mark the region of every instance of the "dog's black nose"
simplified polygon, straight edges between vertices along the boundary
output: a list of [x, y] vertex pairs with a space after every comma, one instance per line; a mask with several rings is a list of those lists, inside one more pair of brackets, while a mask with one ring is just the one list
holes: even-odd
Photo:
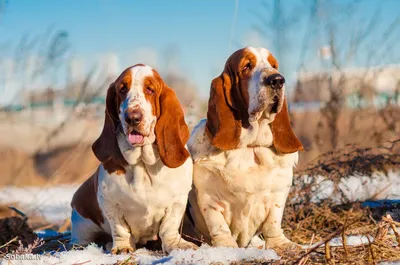
[[285, 82], [285, 78], [282, 75], [278, 74], [273, 74], [265, 78], [264, 83], [265, 81], [265, 85], [271, 86], [274, 89], [282, 89], [283, 86]]
[[125, 115], [125, 120], [127, 124], [134, 125], [138, 125], [142, 120], [143, 119], [143, 115], [141, 111], [139, 110], [132, 110], [134, 111], [127, 112]]

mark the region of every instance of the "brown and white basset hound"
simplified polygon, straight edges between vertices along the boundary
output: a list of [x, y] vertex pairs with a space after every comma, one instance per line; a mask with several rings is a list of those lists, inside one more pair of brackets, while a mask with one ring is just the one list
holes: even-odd
[[292, 183], [293, 169], [298, 159], [298, 151], [304, 148], [292, 130], [289, 119], [287, 102], [284, 95], [285, 89], [285, 79], [278, 71], [278, 62], [266, 48], [246, 47], [235, 52], [229, 57], [221, 75], [212, 80], [208, 105], [207, 118], [200, 121], [193, 131], [188, 142], [188, 146], [194, 162], [194, 187], [189, 196], [191, 220], [193, 220], [197, 236], [201, 235], [206, 242], [214, 246], [235, 247], [247, 247], [253, 238], [262, 233], [265, 240], [264, 245], [268, 248], [286, 247], [295, 245], [284, 236], [281, 225], [285, 203]]
[[152, 240], [161, 239], [163, 249], [168, 252], [177, 248], [196, 248], [194, 244], [188, 242], [181, 238], [180, 229], [192, 183], [193, 163], [186, 146], [190, 134], [184, 119], [184, 113], [174, 91], [165, 84], [159, 74], [149, 66], [138, 64], [126, 69], [109, 87], [107, 93], [104, 127], [98, 139], [92, 144], [94, 155], [102, 162], [98, 169], [75, 193], [71, 203], [72, 209], [72, 243], [86, 245], [91, 242], [103, 243], [104, 234], [112, 236], [112, 253], [124, 253], [134, 251], [137, 246]]

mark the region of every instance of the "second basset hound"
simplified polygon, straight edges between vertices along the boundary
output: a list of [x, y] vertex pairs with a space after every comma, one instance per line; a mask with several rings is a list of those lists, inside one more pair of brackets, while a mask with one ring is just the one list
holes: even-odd
[[192, 183], [192, 172], [193, 164], [186, 146], [190, 134], [184, 119], [184, 113], [174, 91], [165, 84], [159, 74], [149, 66], [139, 64], [128, 68], [110, 85], [107, 92], [104, 128], [92, 147], [94, 153], [101, 163], [97, 171], [75, 193], [71, 203], [72, 209], [72, 243], [86, 245], [91, 242], [102, 243], [108, 238], [112, 240], [112, 247], [108, 244], [113, 253], [124, 253], [134, 251], [137, 245], [160, 238], [164, 250], [168, 252], [177, 248], [197, 248], [194, 244], [188, 242], [181, 238], [180, 229]]
[[298, 159], [298, 151], [304, 148], [292, 130], [289, 119], [287, 103], [284, 95], [285, 89], [285, 79], [278, 71], [278, 62], [266, 48], [246, 47], [235, 52], [228, 58], [223, 73], [212, 81], [208, 106], [207, 119], [202, 120], [195, 128], [188, 142], [188, 147], [194, 161], [194, 187], [189, 196], [191, 206], [190, 213], [198, 236], [202, 236], [205, 241], [214, 246], [237, 247], [247, 247], [254, 236], [262, 233], [267, 248], [275, 248], [286, 247], [294, 244], [285, 237], [281, 225], [285, 204], [292, 181], [294, 167]]

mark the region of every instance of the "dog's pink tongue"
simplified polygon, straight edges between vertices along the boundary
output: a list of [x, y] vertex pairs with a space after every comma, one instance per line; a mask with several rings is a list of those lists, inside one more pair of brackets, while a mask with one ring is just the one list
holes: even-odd
[[143, 137], [144, 139], [143, 135], [139, 134], [135, 132], [133, 132], [129, 134], [128, 139], [131, 144], [139, 144], [143, 142]]

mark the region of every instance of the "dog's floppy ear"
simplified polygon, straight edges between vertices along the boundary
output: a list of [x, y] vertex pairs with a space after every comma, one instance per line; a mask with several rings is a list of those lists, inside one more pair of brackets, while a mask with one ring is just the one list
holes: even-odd
[[233, 149], [237, 147], [239, 143], [241, 131], [241, 123], [240, 118], [236, 117], [232, 104], [233, 104], [232, 93], [232, 82], [228, 74], [224, 73], [212, 81], [208, 106], [206, 127], [206, 131], [211, 141], [212, 145], [224, 151]]
[[104, 126], [102, 131], [98, 139], [92, 144], [92, 149], [95, 155], [100, 162], [105, 162], [120, 151], [118, 145], [116, 136], [117, 126], [119, 126], [119, 120], [117, 111], [117, 107], [116, 88], [113, 82], [109, 87], [107, 92], [106, 101], [106, 105]]
[[164, 84], [158, 100], [158, 110], [159, 116], [156, 123], [155, 129], [156, 139], [161, 160], [168, 168], [175, 168], [182, 165], [190, 155], [185, 146], [190, 134], [184, 119], [184, 114], [179, 101], [174, 91], [166, 85]]
[[284, 154], [295, 153], [293, 152], [304, 150], [302, 144], [298, 138], [297, 138], [292, 129], [290, 122], [288, 108], [286, 98], [284, 98], [283, 106], [280, 112], [276, 114], [275, 118], [271, 125], [272, 132], [273, 136], [273, 144], [276, 150], [280, 153]]

